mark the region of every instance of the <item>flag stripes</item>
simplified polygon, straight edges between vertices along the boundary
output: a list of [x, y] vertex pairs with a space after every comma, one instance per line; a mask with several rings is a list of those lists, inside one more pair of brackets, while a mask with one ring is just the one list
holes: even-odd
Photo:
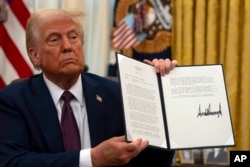
[[[0, 55], [4, 55], [0, 57], [0, 62], [4, 62], [5, 63], [1, 63], [0, 70], [0, 76], [5, 76], [2, 79], [4, 83], [9, 83], [14, 79], [19, 78], [19, 76], [15, 69], [8, 59], [4, 52], [3, 51], [1, 47], [0, 50]], [[3, 86], [5, 86], [4, 84]]]
[[[14, 13], [8, 5], [8, 20], [3, 24], [5, 28], [6, 32], [7, 30], [8, 35], [12, 40], [15, 44], [15, 45], [18, 49], [20, 52], [21, 56], [25, 59], [27, 64], [33, 69], [33, 65], [31, 63], [27, 54], [25, 43], [25, 27], [23, 27], [20, 23], [20, 22]], [[17, 0], [19, 1], [21, 0]]]
[[133, 14], [129, 14], [129, 15], [124, 18], [124, 19], [120, 21], [112, 35], [112, 41], [114, 48], [119, 49], [127, 49], [133, 47], [134, 47], [147, 37], [145, 33], [141, 33], [137, 34], [134, 30], [135, 19]]
[[2, 48], [4, 52], [8, 59], [11, 63], [17, 72], [20, 78], [21, 77], [27, 77], [27, 75], [32, 75], [33, 72], [27, 64], [23, 57], [20, 53], [15, 44], [9, 36], [5, 30], [5, 29], [1, 24], [0, 26], [0, 37], [1, 35], [0, 41], [0, 45]]
[[[7, 7], [7, 20], [0, 23], [0, 61], [0, 88], [2, 88], [8, 84], [13, 80], [19, 78], [24, 78], [30, 76], [35, 73], [33, 66], [30, 61], [26, 51], [25, 40], [25, 32], [27, 19], [29, 18], [30, 14], [27, 4], [27, 0], [8, 0]], [[28, 3], [31, 4], [33, 3]]]
[[2, 78], [0, 76], [0, 88], [5, 86], [5, 84]]
[[114, 33], [113, 35], [113, 39], [114, 47], [119, 49], [128, 48], [134, 45], [137, 41], [136, 37], [132, 30], [131, 29], [125, 22], [126, 21], [122, 21], [117, 27], [117, 29]]
[[9, 4], [12, 11], [17, 18], [20, 23], [25, 30], [26, 28], [26, 22], [30, 15], [30, 13], [24, 4], [22, 0], [14, 0], [10, 1], [10, 4]]

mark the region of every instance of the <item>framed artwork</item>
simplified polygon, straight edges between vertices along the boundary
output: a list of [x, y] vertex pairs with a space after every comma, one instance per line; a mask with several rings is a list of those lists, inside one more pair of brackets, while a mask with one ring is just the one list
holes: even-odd
[[176, 150], [175, 152], [172, 163], [174, 166], [177, 162], [177, 156], [178, 152]]
[[194, 164], [194, 155], [193, 150], [182, 150], [179, 152], [180, 154], [179, 153], [180, 157], [180, 163], [183, 164]]
[[175, 165], [180, 163], [180, 150], [176, 150], [174, 155], [172, 164]]
[[217, 164], [228, 165], [229, 163], [229, 154], [227, 148], [212, 148], [210, 149], [203, 149], [203, 156], [204, 164]]

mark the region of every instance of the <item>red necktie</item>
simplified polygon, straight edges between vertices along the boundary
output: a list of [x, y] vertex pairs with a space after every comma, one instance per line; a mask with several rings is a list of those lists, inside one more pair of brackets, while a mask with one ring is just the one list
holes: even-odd
[[68, 91], [65, 91], [62, 96], [62, 97], [64, 100], [64, 104], [62, 110], [61, 123], [61, 127], [63, 138], [64, 146], [66, 151], [81, 150], [80, 137], [77, 124], [74, 116], [73, 111], [70, 105], [70, 101], [75, 97]]

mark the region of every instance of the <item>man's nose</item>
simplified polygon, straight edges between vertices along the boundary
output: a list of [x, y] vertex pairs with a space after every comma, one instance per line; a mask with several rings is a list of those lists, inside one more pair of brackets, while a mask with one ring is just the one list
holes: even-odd
[[72, 50], [72, 45], [70, 39], [66, 37], [64, 37], [63, 40], [63, 52], [68, 52]]

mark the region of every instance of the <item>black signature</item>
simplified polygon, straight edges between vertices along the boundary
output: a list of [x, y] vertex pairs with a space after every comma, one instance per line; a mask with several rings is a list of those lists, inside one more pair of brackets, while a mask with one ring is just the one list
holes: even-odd
[[208, 116], [216, 116], [216, 114], [219, 119], [220, 115], [222, 117], [221, 105], [219, 102], [219, 110], [217, 111], [212, 111], [211, 108], [210, 102], [207, 109], [206, 107], [204, 112], [201, 111], [201, 106], [199, 103], [199, 108], [197, 117]]

